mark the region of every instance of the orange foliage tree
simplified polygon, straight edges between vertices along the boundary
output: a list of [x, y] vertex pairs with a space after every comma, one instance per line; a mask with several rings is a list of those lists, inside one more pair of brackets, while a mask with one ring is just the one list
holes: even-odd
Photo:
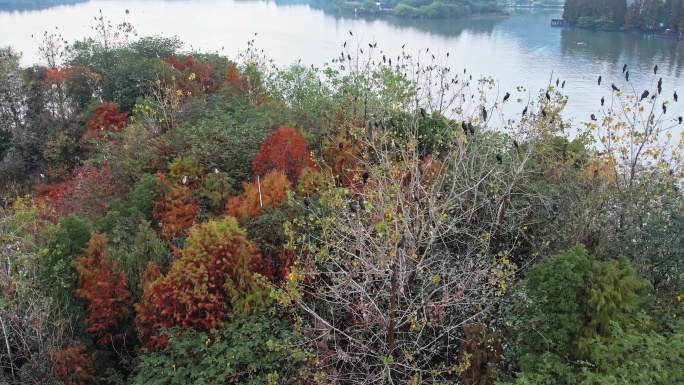
[[243, 181], [244, 193], [229, 199], [226, 204], [226, 214], [233, 217], [240, 218], [246, 217], [251, 218], [258, 216], [261, 212], [262, 208], [277, 207], [287, 199], [287, 192], [292, 185], [284, 173], [280, 171], [273, 171], [266, 174], [264, 178], [257, 182], [248, 183]]
[[195, 199], [191, 195], [190, 187], [179, 185], [175, 186], [168, 182], [163, 174], [157, 174], [157, 183], [158, 187], [156, 197], [154, 204], [153, 215], [155, 219], [159, 224], [157, 231], [160, 237], [169, 241], [181, 236], [196, 222], [200, 208]]
[[248, 84], [244, 78], [239, 72], [235, 64], [230, 64], [227, 69], [225, 74], [226, 82], [234, 89], [239, 91], [244, 92], [248, 89]]
[[82, 385], [91, 384], [94, 379], [94, 373], [91, 362], [92, 358], [82, 353], [83, 347], [77, 344], [68, 348], [59, 350], [54, 350], [50, 352], [50, 365], [52, 368], [52, 374], [59, 384], [64, 385]]
[[364, 147], [362, 141], [357, 140], [351, 132], [355, 130], [361, 130], [360, 126], [356, 121], [346, 122], [343, 117], [338, 117], [328, 139], [324, 141], [322, 154], [325, 164], [329, 167], [337, 186], [347, 188], [361, 185], [361, 176], [363, 172], [362, 163], [368, 152]]
[[255, 306], [266, 306], [268, 302], [268, 291], [262, 280], [256, 279], [254, 273], [260, 272], [262, 263], [259, 251], [247, 238], [245, 232], [239, 228], [235, 218], [226, 217], [221, 220], [213, 220], [191, 228], [184, 248], [177, 254], [166, 275], [161, 274], [157, 266], [151, 265], [146, 273], [143, 282], [144, 291], [140, 302], [134, 306], [137, 312], [136, 324], [141, 339], [149, 350], [154, 351], [166, 345], [166, 339], [158, 335], [159, 328], [180, 327], [206, 331], [219, 326], [227, 317], [229, 313], [246, 314]]
[[465, 339], [461, 342], [461, 351], [464, 361], [467, 362], [466, 368], [461, 375], [466, 385], [493, 385], [496, 379], [493, 366], [498, 365], [502, 359], [502, 347], [498, 334], [491, 332], [482, 324], [475, 323], [464, 326]]
[[295, 185], [299, 176], [305, 168], [316, 169], [307, 149], [306, 141], [299, 130], [286, 126], [279, 128], [265, 139], [261, 144], [261, 147], [253, 162], [253, 167], [255, 174], [263, 176], [266, 173], [273, 170], [281, 171], [285, 173], [289, 181]]
[[109, 257], [107, 251], [107, 242], [105, 236], [98, 234], [92, 234], [86, 253], [76, 258], [74, 264], [78, 277], [78, 288], [74, 291], [77, 297], [85, 299], [88, 303], [87, 308], [89, 316], [86, 320], [88, 327], [87, 331], [93, 334], [99, 344], [104, 345], [120, 341], [124, 336], [122, 331], [125, 326], [123, 322], [127, 316], [130, 305], [130, 294], [126, 288], [127, 278], [125, 273], [117, 271], [117, 266]]

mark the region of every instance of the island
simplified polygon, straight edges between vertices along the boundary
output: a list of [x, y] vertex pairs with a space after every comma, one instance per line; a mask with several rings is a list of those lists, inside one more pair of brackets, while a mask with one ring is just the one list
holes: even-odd
[[479, 14], [504, 14], [504, 7], [496, 0], [384, 0], [380, 1], [372, 0], [311, 0], [312, 7], [325, 9], [334, 13], [364, 15], [392, 15], [400, 18], [415, 19], [440, 19], [461, 18]]

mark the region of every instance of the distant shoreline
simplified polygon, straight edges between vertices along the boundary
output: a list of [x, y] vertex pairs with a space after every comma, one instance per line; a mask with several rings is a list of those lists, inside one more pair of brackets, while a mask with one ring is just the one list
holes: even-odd
[[68, 5], [71, 5], [88, 2], [90, 0], [0, 0], [0, 11], [15, 12], [29, 11], [45, 9]]

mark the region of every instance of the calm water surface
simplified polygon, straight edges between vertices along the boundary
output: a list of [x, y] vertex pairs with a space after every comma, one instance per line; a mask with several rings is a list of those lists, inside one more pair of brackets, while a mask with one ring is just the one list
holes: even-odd
[[[551, 77], [566, 81], [565, 93], [570, 97], [565, 117], [573, 117], [576, 122], [586, 121], [590, 113], [598, 112], [601, 95], [610, 100], [610, 84], [615, 83], [619, 88], [654, 91], [658, 76], [663, 77], [663, 97], [671, 98], [672, 92], [679, 88], [684, 97], [682, 70], [684, 45], [639, 34], [600, 32], [550, 27], [550, 19], [560, 17], [561, 11], [529, 11], [513, 13], [510, 17], [494, 17], [465, 20], [426, 20], [369, 19], [333, 16], [304, 4], [258, 1], [212, 0], [178, 0], [174, 1], [142, 0], [95, 1], [32, 11], [0, 11], [0, 45], [10, 45], [23, 52], [23, 65], [39, 62], [37, 51], [43, 31], [58, 31], [68, 41], [93, 35], [94, 16], [101, 10], [115, 24], [125, 21], [132, 23], [140, 35], [178, 36], [186, 45], [185, 49], [196, 49], [221, 52], [230, 57], [247, 48], [247, 41], [253, 39], [257, 48], [261, 49], [281, 67], [300, 59], [306, 64], [321, 65], [340, 55], [342, 43], [351, 39], [354, 46], [367, 47], [368, 42], [378, 42], [378, 50], [396, 58], [405, 43], [407, 52], [415, 54], [428, 48], [444, 60], [449, 51], [448, 65], [458, 73], [467, 68], [469, 74], [490, 76], [499, 82], [501, 95], [510, 90], [514, 97], [526, 99], [528, 94], [512, 92], [519, 85], [534, 92], [547, 86]], [[668, 108], [668, 116], [674, 118], [684, 112], [677, 104]], [[630, 84], [625, 83], [620, 71], [626, 62], [630, 72]], [[659, 72], [655, 79], [652, 71], [654, 64], [659, 64]], [[596, 81], [599, 74], [603, 76], [602, 87], [597, 86]], [[350, 38], [348, 30], [354, 31], [354, 37]]]

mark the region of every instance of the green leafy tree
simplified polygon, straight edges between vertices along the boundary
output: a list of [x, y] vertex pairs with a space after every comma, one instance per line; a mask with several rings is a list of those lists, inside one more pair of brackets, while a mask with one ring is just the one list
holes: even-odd
[[[597, 338], [591, 340], [589, 348], [591, 365], [582, 369], [582, 383], [589, 384], [642, 384], [665, 385], [684, 381], [684, 334], [680, 320], [677, 330], [670, 333], [658, 333], [654, 331], [644, 331], [641, 327], [629, 325], [622, 328], [617, 322], [611, 322], [608, 327], [609, 339]], [[648, 317], [641, 316], [635, 321], [649, 323]]]
[[76, 287], [76, 273], [71, 262], [84, 252], [87, 246], [94, 228], [90, 222], [75, 215], [70, 215], [60, 219], [58, 224], [52, 231], [50, 238], [51, 242], [48, 247], [41, 273], [45, 292], [62, 302], [73, 302], [72, 294]]
[[164, 332], [169, 340], [167, 347], [156, 352], [141, 355], [130, 384], [186, 384], [201, 381], [205, 383], [224, 384], [301, 384], [306, 372], [306, 356], [296, 345], [301, 337], [293, 328], [293, 325], [275, 309], [258, 311], [245, 317], [229, 316], [224, 327], [207, 331], [199, 331], [192, 329], [171, 328]]
[[[515, 362], [511, 363], [518, 373], [515, 384], [523, 384], [544, 382], [575, 384], [586, 383], [579, 371], [584, 370], [586, 375], [601, 377], [604, 369], [594, 361], [608, 349], [618, 348], [621, 342], [614, 340], [619, 334], [622, 327], [636, 333], [633, 338], [640, 339], [653, 334], [650, 318], [639, 315], [640, 305], [646, 298], [648, 287], [643, 280], [638, 279], [634, 269], [625, 257], [607, 261], [591, 261], [585, 247], [577, 246], [571, 250], [557, 255], [535, 266], [530, 270], [523, 293], [514, 296], [516, 305], [509, 332], [515, 338], [507, 351]], [[624, 367], [630, 372], [636, 369]], [[634, 372], [625, 376], [634, 376]]]

